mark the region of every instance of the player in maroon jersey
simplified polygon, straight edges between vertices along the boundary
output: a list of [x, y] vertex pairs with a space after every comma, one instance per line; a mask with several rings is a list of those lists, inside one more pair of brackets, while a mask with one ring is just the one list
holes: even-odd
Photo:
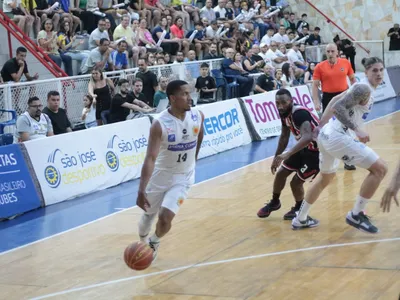
[[[296, 216], [296, 212], [300, 209], [304, 196], [304, 183], [307, 179], [315, 177], [319, 172], [319, 152], [317, 144], [313, 139], [313, 129], [319, 125], [319, 118], [304, 107], [294, 103], [291, 93], [286, 89], [280, 89], [276, 94], [276, 105], [280, 115], [282, 123], [282, 130], [275, 156], [271, 166], [272, 175], [276, 173], [274, 182], [272, 200], [259, 210], [258, 215], [261, 219], [269, 216], [272, 211], [279, 210], [281, 206], [280, 197], [281, 192], [285, 186], [287, 178], [294, 172], [296, 172], [291, 181], [290, 184], [296, 205], [288, 212], [284, 216], [284, 220], [291, 220]], [[285, 153], [283, 153], [288, 144], [291, 131], [297, 141], [297, 143]], [[318, 225], [316, 220], [314, 226]], [[283, 162], [279, 169], [281, 162]]]

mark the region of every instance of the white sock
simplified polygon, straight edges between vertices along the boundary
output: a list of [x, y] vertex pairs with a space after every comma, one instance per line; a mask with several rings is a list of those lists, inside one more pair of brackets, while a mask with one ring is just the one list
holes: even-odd
[[160, 239], [156, 234], [155, 232], [150, 238], [150, 241], [153, 242], [157, 243], [161, 240]]
[[143, 214], [139, 222], [138, 228], [139, 236], [144, 237], [146, 237], [149, 233], [151, 229], [152, 224], [157, 214], [155, 213], [150, 215], [146, 214]]
[[307, 218], [309, 211], [311, 207], [311, 204], [304, 200], [302, 203], [301, 207], [298, 214], [298, 219], [301, 221], [305, 221]]
[[359, 214], [360, 212], [364, 210], [369, 200], [359, 195], [356, 197], [356, 201], [354, 206], [352, 210], [352, 213], [355, 215]]

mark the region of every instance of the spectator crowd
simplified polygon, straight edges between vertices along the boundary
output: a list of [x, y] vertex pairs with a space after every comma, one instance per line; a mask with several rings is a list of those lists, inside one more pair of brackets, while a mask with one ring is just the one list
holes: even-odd
[[[316, 63], [307, 58], [305, 47], [323, 44], [319, 28], [310, 26], [305, 13], [298, 17], [284, 1], [201, 0], [196, 1], [166, 0], [133, 0], [129, 1], [77, 0], [73, 3], [67, 0], [4, 0], [3, 10], [19, 27], [26, 35], [33, 34], [32, 38], [45, 53], [70, 76], [74, 75], [72, 61], [79, 63], [79, 74], [91, 74], [87, 93], [82, 100], [82, 121], [86, 128], [116, 122], [154, 112], [159, 105], [164, 105], [166, 97], [165, 88], [169, 80], [177, 74], [174, 65], [193, 61], [187, 69], [197, 94], [197, 102], [212, 102], [216, 100], [221, 77], [226, 83], [235, 83], [238, 87], [236, 96], [267, 92], [279, 88], [311, 83], [313, 71]], [[28, 100], [28, 110], [24, 115], [33, 117], [37, 111], [47, 115], [52, 122], [52, 129], [47, 119], [36, 117], [41, 123], [42, 135], [68, 132], [72, 125], [65, 119], [60, 127], [56, 123], [67, 116], [63, 112], [61, 118], [55, 117], [63, 110], [49, 104], [55, 96], [55, 90], [47, 99], [49, 105], [42, 111], [33, 96]], [[27, 50], [20, 46], [16, 52], [16, 56], [5, 63], [0, 72], [3, 82], [19, 82], [24, 74], [26, 80], [37, 80], [39, 75], [29, 73], [26, 58]], [[134, 80], [121, 79], [115, 82], [106, 76], [106, 71], [115, 71], [137, 67]], [[351, 58], [347, 47], [354, 48], [349, 41], [341, 41], [338, 36], [336, 42], [344, 57]], [[210, 59], [221, 59], [220, 72], [210, 72]], [[158, 76], [150, 70], [150, 66], [159, 66], [168, 71]], [[47, 130], [42, 129], [47, 123]]]

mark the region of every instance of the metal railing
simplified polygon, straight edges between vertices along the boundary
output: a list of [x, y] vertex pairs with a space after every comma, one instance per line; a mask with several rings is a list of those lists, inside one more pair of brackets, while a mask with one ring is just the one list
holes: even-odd
[[[83, 96], [88, 93], [88, 86], [91, 74], [87, 75], [58, 78], [16, 83], [11, 83], [0, 85], [0, 109], [11, 109], [16, 111], [18, 115], [26, 111], [28, 99], [33, 96], [37, 96], [41, 100], [43, 105], [46, 106], [47, 96], [48, 91], [57, 90], [60, 94], [61, 107], [66, 109], [69, 118], [72, 124], [80, 123], [83, 106]], [[192, 88], [192, 92], [195, 92], [195, 84], [196, 80], [200, 75], [200, 65], [205, 62], [209, 64], [211, 70], [220, 68], [222, 59], [216, 59], [212, 60], [208, 60], [153, 66], [147, 68], [156, 74], [158, 78], [165, 75], [169, 80], [180, 79], [187, 81]], [[138, 69], [134, 68], [120, 71], [108, 72], [105, 73], [108, 78], [112, 79], [115, 85], [121, 77], [131, 81], [134, 79]]]

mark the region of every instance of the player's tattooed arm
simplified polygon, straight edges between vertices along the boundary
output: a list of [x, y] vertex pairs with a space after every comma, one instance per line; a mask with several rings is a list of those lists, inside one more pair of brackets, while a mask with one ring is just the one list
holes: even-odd
[[350, 129], [355, 130], [356, 126], [348, 113], [350, 109], [354, 107], [359, 104], [364, 104], [369, 98], [371, 94], [371, 91], [368, 85], [364, 84], [355, 84], [351, 89], [344, 97], [340, 99], [332, 105], [333, 114], [344, 126]]
[[301, 137], [298, 141], [291, 149], [287, 151], [287, 156], [289, 157], [303, 149], [313, 140], [313, 135], [311, 123], [309, 121], [305, 121], [301, 124], [300, 129]]
[[282, 126], [282, 129], [280, 137], [278, 144], [277, 150], [276, 151], [275, 156], [282, 154], [283, 152], [286, 148], [288, 144], [290, 136], [290, 131], [289, 127], [285, 126]]

